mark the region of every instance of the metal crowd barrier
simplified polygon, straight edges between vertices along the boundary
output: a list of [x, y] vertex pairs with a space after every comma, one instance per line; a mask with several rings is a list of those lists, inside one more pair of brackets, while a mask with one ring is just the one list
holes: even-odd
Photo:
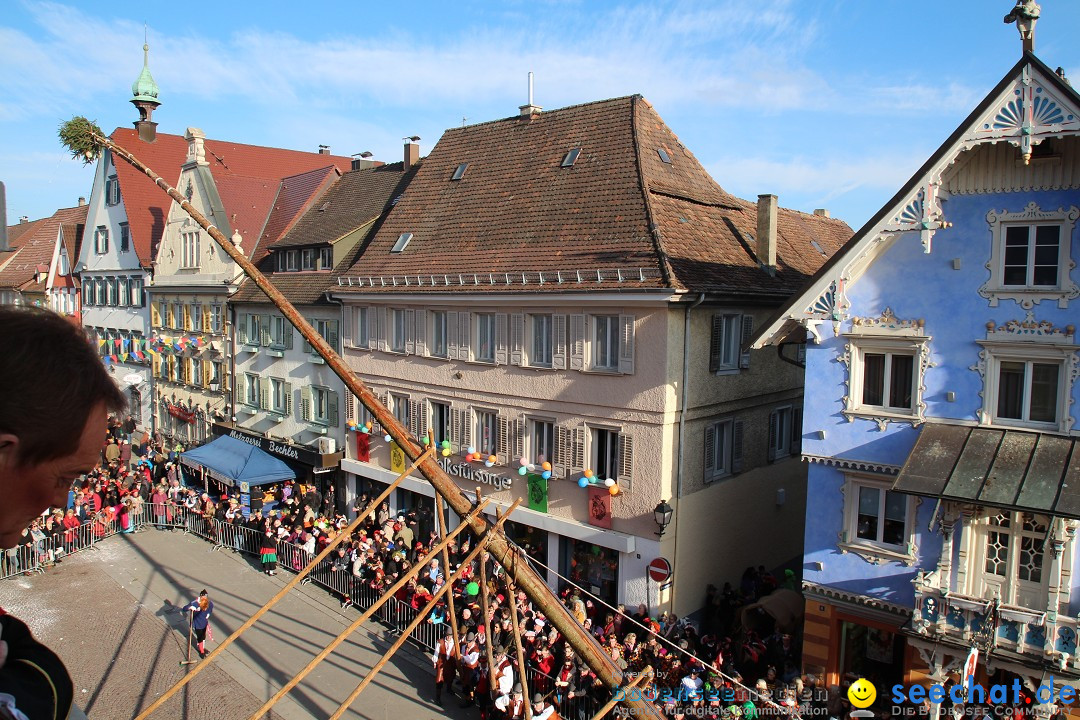
[[[262, 533], [240, 524], [205, 516], [199, 510], [171, 503], [142, 503], [128, 512], [125, 520], [121, 516], [108, 519], [101, 513], [77, 527], [62, 530], [60, 534], [36, 539], [29, 535], [24, 543], [0, 553], [0, 580], [35, 573], [42, 573], [59, 559], [86, 550], [92, 550], [96, 544], [119, 533], [139, 532], [150, 526], [160, 529], [179, 530], [204, 538], [214, 544], [213, 550], [231, 549], [238, 553], [259, 557]], [[304, 580], [322, 586], [343, 603], [349, 602], [363, 611], [378, 602], [381, 593], [351, 572], [351, 563], [336, 570], [331, 556], [321, 562]], [[381, 622], [400, 634], [415, 618], [420, 611], [396, 598], [390, 598], [374, 616]], [[313, 558], [302, 546], [278, 540], [278, 568], [298, 574]], [[563, 718], [591, 718], [597, 707], [592, 697], [563, 699], [558, 707]], [[432, 652], [441, 634], [441, 623], [426, 622], [419, 625], [409, 638], [421, 650]], [[554, 687], [554, 678], [528, 666], [526, 670], [530, 692], [549, 693]]]

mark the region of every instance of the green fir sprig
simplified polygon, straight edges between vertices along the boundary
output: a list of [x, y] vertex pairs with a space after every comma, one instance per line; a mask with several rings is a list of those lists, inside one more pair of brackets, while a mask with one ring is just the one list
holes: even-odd
[[101, 129], [96, 123], [82, 116], [76, 116], [60, 125], [58, 135], [63, 145], [71, 152], [73, 159], [80, 160], [85, 164], [91, 164], [98, 158], [101, 153], [103, 146], [101, 139], [105, 136]]

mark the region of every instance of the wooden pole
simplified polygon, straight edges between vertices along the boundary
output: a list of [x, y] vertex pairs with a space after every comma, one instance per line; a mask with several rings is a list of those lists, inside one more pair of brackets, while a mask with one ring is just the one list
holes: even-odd
[[[343, 631], [300, 671], [291, 679], [255, 713], [249, 720], [258, 720], [295, 686], [301, 681], [323, 660], [391, 598], [423, 569], [424, 565], [414, 565], [397, 581], [381, 595], [377, 601]], [[439, 544], [445, 547], [461, 532], [468, 528], [467, 524], [463, 523], [450, 534], [440, 540], [433, 550], [437, 553]], [[479, 513], [488, 502], [484, 500], [479, 502], [474, 511]]]
[[508, 570], [505, 580], [508, 599], [510, 608], [518, 668], [518, 672], [523, 691], [525, 720], [532, 720], [532, 705], [527, 680], [526, 666], [524, 660], [524, 655], [516, 603], [516, 591], [510, 579]]
[[488, 532], [471, 552], [464, 559], [460, 567], [456, 569], [439, 590], [381, 658], [328, 720], [339, 720], [353, 702], [374, 678], [390, 659], [395, 652], [407, 641], [414, 630], [431, 612], [441, 595], [447, 593], [469, 565], [486, 547], [489, 538], [501, 532], [502, 524], [510, 514], [521, 502], [519, 497], [493, 527], [489, 527]]
[[[653, 671], [651, 666], [646, 666], [638, 676], [634, 678], [632, 682], [628, 684], [624, 689], [627, 690], [637, 687], [644, 679], [652, 677]], [[592, 716], [592, 720], [602, 720], [608, 712], [614, 708], [617, 703], [622, 701], [613, 698], [606, 703], [599, 711]]]
[[[401, 448], [453, 510], [461, 517], [468, 515], [472, 503], [430, 453], [425, 453], [409, 432], [352, 371], [340, 356], [288, 300], [220, 230], [212, 225], [185, 197], [130, 152], [104, 135], [92, 132], [89, 139], [147, 176], [207, 232], [298, 331]], [[622, 685], [623, 672], [606, 654], [596, 639], [582, 628], [536, 572], [526, 563], [514, 565], [511, 573], [515, 582], [606, 686], [615, 687]], [[501, 534], [491, 535], [488, 543], [489, 551], [497, 562], [506, 567], [513, 553], [510, 543]], [[640, 701], [629, 703], [641, 717], [661, 720], [661, 712], [651, 703]], [[491, 523], [479, 515], [469, 522], [478, 537], [486, 535]]]
[[[493, 638], [491, 625], [489, 617], [489, 590], [487, 582], [486, 559], [482, 553], [480, 559], [480, 567], [481, 609], [485, 632], [486, 659], [489, 675], [489, 685], [490, 691], [494, 691], [495, 673], [493, 654]], [[478, 500], [482, 495], [481, 488], [477, 487], [476, 493]]]
[[[459, 654], [460, 638], [453, 595], [452, 591], [447, 598], [447, 607], [454, 646], [455, 657]], [[447, 533], [447, 525], [442, 498], [437, 492], [434, 498], [440, 537], [445, 537]], [[451, 572], [448, 547], [444, 546], [441, 552], [445, 576], [449, 576]], [[429, 447], [436, 448], [433, 432], [429, 431], [428, 435], [429, 441]], [[480, 500], [479, 493], [476, 501]]]
[[[135, 720], [145, 720], [174, 694], [196, 676], [239, 636], [254, 624], [295, 587], [326, 557], [361, 524], [366, 514], [377, 507], [416, 466], [416, 461], [393, 481], [380, 496], [373, 501], [364, 512], [359, 515], [341, 532], [302, 570], [295, 576], [262, 607], [219, 645], [199, 664], [153, 703], [137, 716]], [[428, 457], [431, 453], [430, 449], [423, 457]]]

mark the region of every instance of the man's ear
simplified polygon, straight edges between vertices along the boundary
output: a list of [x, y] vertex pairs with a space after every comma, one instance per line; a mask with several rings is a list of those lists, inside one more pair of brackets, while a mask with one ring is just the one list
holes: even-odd
[[15, 435], [8, 433], [0, 433], [0, 469], [5, 469], [9, 470], [15, 468], [17, 464], [19, 451], [19, 438]]

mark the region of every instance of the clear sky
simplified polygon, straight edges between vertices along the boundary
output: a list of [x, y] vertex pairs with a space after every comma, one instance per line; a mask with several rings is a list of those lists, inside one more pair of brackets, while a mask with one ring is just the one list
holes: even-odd
[[[714, 0], [710, 2], [529, 0], [386, 3], [277, 0], [50, 2], [3, 0], [0, 16], [0, 177], [7, 185], [8, 222], [46, 216], [90, 193], [92, 174], [67, 156], [55, 136], [60, 122], [77, 114], [95, 119], [107, 132], [136, 120], [130, 89], [141, 68], [145, 24], [150, 46], [150, 69], [160, 88], [159, 131], [180, 134], [193, 125], [215, 139], [315, 151], [323, 143], [342, 156], [368, 150], [389, 163], [400, 159], [403, 136], [419, 135], [426, 155], [445, 128], [515, 115], [527, 99], [527, 72], [535, 72], [535, 103], [547, 109], [636, 93], [643, 94], [725, 190], [745, 198], [775, 192], [782, 205], [808, 211], [822, 206], [857, 229], [879, 209], [1018, 60], [1022, 49], [1016, 28], [1002, 23], [1014, 0]], [[1035, 51], [1050, 68], [1062, 67], [1080, 82], [1080, 1], [1043, 0]], [[168, 180], [179, 168], [157, 168]]]

